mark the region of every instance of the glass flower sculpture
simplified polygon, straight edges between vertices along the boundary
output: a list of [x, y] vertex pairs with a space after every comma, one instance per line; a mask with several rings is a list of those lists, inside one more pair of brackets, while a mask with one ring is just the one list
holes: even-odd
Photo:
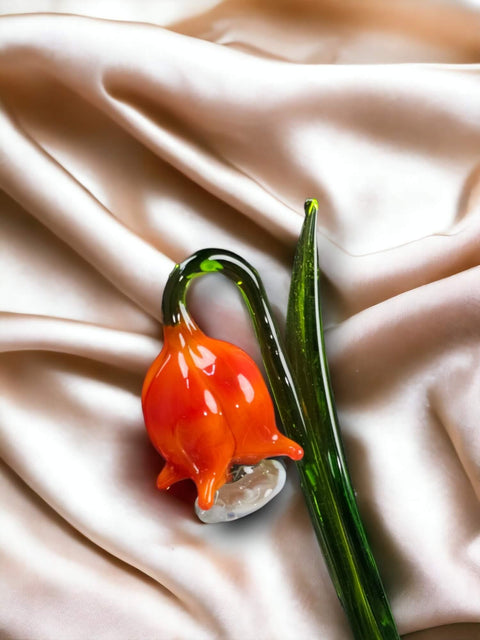
[[142, 403], [146, 426], [151, 441], [167, 462], [156, 480], [158, 489], [167, 489], [175, 482], [189, 477], [195, 482], [198, 492], [198, 505], [203, 511], [213, 507], [216, 492], [230, 479], [233, 465], [254, 465], [269, 457], [286, 456], [298, 461], [303, 455], [303, 449], [293, 441], [281, 434], [276, 427], [273, 403], [260, 371], [250, 356], [234, 345], [207, 337], [191, 318], [182, 317], [176, 324], [164, 326], [164, 347], [148, 371], [142, 391]]
[[[162, 301], [165, 347], [147, 372], [142, 395], [143, 409], [149, 437], [167, 462], [156, 483], [162, 489], [183, 478], [192, 478], [197, 485], [199, 506], [205, 522], [219, 522], [216, 518], [204, 519], [203, 514], [215, 511], [218, 495], [239, 483], [237, 470], [243, 468], [248, 477], [239, 494], [240, 504], [255, 485], [275, 475], [275, 463], [285, 473], [279, 462], [263, 459], [272, 456], [288, 456], [296, 461], [301, 487], [314, 529], [336, 591], [356, 640], [400, 640], [388, 601], [358, 508], [344, 453], [325, 351], [321, 311], [316, 227], [318, 204], [314, 198], [305, 202], [305, 219], [298, 243], [293, 266], [286, 325], [286, 349], [277, 328], [259, 275], [249, 263], [234, 253], [218, 249], [202, 249], [175, 267], [166, 284]], [[217, 271], [231, 280], [243, 295], [258, 340], [271, 392], [285, 435], [277, 430], [267, 387], [251, 358], [235, 346], [207, 337], [197, 326], [187, 311], [186, 294], [192, 279]], [[239, 505], [235, 518], [249, 513]]]

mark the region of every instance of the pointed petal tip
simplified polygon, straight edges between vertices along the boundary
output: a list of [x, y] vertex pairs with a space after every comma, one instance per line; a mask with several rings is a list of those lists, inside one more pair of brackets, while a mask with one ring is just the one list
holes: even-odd
[[285, 455], [291, 459], [295, 461], [302, 459], [304, 455], [304, 450], [299, 444], [292, 440], [282, 435], [281, 442], [284, 448], [284, 453], [280, 454]]
[[270, 452], [266, 453], [265, 458], [283, 456], [287, 457], [294, 461], [297, 461], [302, 459], [304, 455], [304, 451], [302, 447], [292, 441], [289, 441], [293, 444], [284, 443], [281, 447], [273, 449]]
[[289, 447], [288, 454], [287, 454], [292, 460], [297, 461], [302, 459], [304, 455], [304, 451], [303, 448], [298, 445], [294, 445]]
[[175, 483], [181, 480], [185, 479], [186, 475], [178, 471], [174, 467], [167, 463], [164, 467], [160, 473], [157, 478], [156, 485], [159, 490], [167, 490]]
[[306, 198], [304, 205], [305, 215], [308, 216], [313, 214], [314, 213], [318, 212], [319, 207], [318, 200], [314, 198], [308, 198], [307, 200]]
[[298, 460], [302, 459], [304, 455], [304, 451], [303, 448], [299, 447], [297, 447], [293, 453], [292, 458], [294, 460]]
[[197, 478], [194, 478], [195, 484], [197, 485], [198, 497], [197, 499], [199, 508], [205, 511], [211, 509], [214, 504], [217, 490], [226, 482], [226, 474], [208, 473], [199, 475]]
[[200, 509], [204, 511], [208, 511], [213, 507], [215, 499], [215, 492], [198, 491], [197, 503]]
[[198, 506], [202, 511], [206, 511], [210, 510], [213, 506], [214, 502], [214, 498], [207, 500], [205, 499], [199, 495], [198, 494], [197, 502]]

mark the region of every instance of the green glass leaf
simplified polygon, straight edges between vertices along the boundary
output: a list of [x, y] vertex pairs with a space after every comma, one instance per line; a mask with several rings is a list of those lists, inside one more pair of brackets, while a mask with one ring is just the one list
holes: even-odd
[[354, 636], [358, 640], [398, 640], [399, 636], [368, 540], [361, 520], [346, 463], [331, 385], [324, 343], [319, 286], [319, 271], [316, 230], [318, 203], [312, 199], [305, 202], [305, 220], [295, 254], [288, 308], [286, 341], [291, 365], [305, 420], [305, 429], [294, 435], [305, 451], [304, 459], [297, 463], [302, 487], [314, 528], [339, 598], [348, 617]]

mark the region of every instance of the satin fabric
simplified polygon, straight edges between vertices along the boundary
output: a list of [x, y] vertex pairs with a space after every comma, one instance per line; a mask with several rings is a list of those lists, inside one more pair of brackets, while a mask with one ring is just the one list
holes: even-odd
[[[304, 637], [345, 640], [352, 637], [321, 558], [292, 464], [285, 491], [262, 511], [242, 521], [223, 525], [201, 525], [184, 495], [159, 493], [154, 484], [162, 462], [148, 441], [141, 416], [140, 393], [144, 373], [161, 347], [160, 299], [172, 265], [198, 248], [215, 246], [239, 252], [260, 270], [280, 324], [284, 322], [292, 257], [306, 196], [320, 199], [319, 244], [329, 356], [345, 445], [359, 504], [399, 630], [406, 640], [470, 640], [480, 637], [480, 155], [480, 14], [473, 3], [395, 2], [107, 2], [4, 0], [0, 5], [0, 430], [2, 507], [0, 513], [0, 629], [5, 640], [171, 640], [291, 640]], [[258, 359], [258, 351], [241, 301], [228, 283], [213, 274], [192, 286], [191, 311], [207, 333], [236, 343]]]

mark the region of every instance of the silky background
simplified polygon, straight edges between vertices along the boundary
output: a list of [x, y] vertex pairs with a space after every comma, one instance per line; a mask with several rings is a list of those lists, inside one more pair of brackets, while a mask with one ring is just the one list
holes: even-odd
[[[146, 438], [139, 399], [144, 374], [161, 347], [160, 305], [163, 286], [173, 265], [198, 248], [215, 246], [239, 252], [260, 270], [280, 324], [284, 322], [291, 264], [306, 196], [320, 201], [319, 237], [328, 349], [345, 446], [360, 507], [400, 632], [405, 640], [475, 640], [480, 638], [480, 47], [480, 6], [472, 2], [341, 1], [91, 0], [0, 0], [0, 640], [295, 640], [301, 638], [352, 639], [317, 546], [292, 464], [285, 491], [257, 515], [228, 525], [201, 525], [182, 496], [157, 492], [154, 481], [163, 463]], [[258, 350], [238, 295], [220, 278], [210, 275], [192, 287], [190, 306], [203, 329], [214, 336], [233, 341], [258, 359]]]

